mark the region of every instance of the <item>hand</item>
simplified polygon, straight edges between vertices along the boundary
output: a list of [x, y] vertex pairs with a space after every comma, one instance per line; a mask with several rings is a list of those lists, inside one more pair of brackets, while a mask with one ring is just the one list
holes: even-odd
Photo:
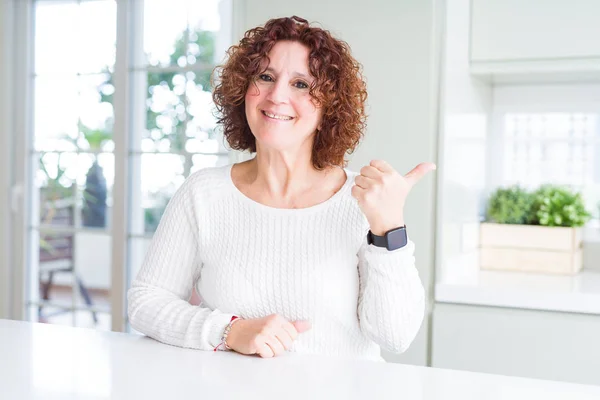
[[372, 160], [369, 166], [363, 167], [360, 171], [360, 175], [355, 178], [355, 185], [352, 189], [352, 195], [358, 200], [358, 204], [368, 220], [371, 232], [376, 235], [381, 236], [390, 230], [405, 225], [403, 209], [407, 195], [415, 184], [427, 173], [436, 169], [435, 163], [422, 163], [418, 165], [404, 176], [400, 174], [386, 162], [381, 160]]
[[264, 358], [268, 358], [280, 355], [291, 348], [293, 341], [297, 338], [299, 334], [308, 330], [312, 327], [308, 321], [301, 321], [289, 322], [284, 318], [276, 314], [274, 314], [258, 319], [243, 319], [238, 321], [233, 324], [227, 338], [227, 345], [233, 350], [239, 353], [248, 355], [253, 354], [257, 354]]

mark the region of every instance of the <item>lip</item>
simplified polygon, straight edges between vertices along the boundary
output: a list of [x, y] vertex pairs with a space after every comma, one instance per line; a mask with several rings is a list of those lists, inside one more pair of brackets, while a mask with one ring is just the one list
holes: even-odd
[[[296, 118], [288, 115], [276, 112], [269, 110], [260, 110], [261, 115], [266, 119], [270, 121], [279, 122], [289, 122], [294, 120]], [[265, 112], [268, 113], [276, 115], [280, 115], [289, 117], [292, 118], [288, 120], [284, 120], [272, 118], [266, 115]]]

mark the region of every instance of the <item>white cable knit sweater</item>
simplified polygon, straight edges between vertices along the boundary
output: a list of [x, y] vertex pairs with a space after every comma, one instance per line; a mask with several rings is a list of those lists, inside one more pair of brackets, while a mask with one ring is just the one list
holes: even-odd
[[[346, 170], [347, 180], [343, 187], [328, 200], [315, 206], [301, 209], [277, 209], [255, 202], [240, 192], [231, 181], [230, 166], [204, 169], [191, 175], [170, 201], [150, 246], [140, 271], [128, 292], [128, 315], [133, 328], [161, 342], [182, 347], [211, 350], [219, 344], [222, 333], [233, 315], [249, 318], [258, 318], [277, 313], [290, 321], [309, 320], [313, 329], [299, 335], [290, 351], [376, 360], [381, 360], [380, 348], [396, 353], [404, 351], [415, 337], [424, 316], [424, 290], [415, 267], [414, 245], [411, 241], [403, 248], [392, 252], [366, 244], [368, 222], [351, 193], [356, 173]], [[188, 303], [194, 285], [203, 300], [199, 307]]]

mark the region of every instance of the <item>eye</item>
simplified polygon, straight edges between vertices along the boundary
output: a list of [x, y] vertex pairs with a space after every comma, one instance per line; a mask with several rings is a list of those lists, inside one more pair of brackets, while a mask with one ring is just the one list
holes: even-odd
[[266, 74], [261, 74], [257, 77], [261, 80], [267, 82], [271, 82], [273, 81], [272, 77]]
[[302, 81], [297, 81], [294, 85], [295, 87], [301, 89], [305, 89], [309, 88], [309, 85], [306, 83]]

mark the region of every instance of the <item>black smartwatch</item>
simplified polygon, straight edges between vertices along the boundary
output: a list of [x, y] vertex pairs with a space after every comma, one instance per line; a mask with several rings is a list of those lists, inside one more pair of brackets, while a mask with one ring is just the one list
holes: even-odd
[[379, 236], [374, 234], [369, 230], [367, 237], [367, 241], [369, 245], [373, 245], [379, 247], [383, 247], [390, 251], [396, 250], [401, 248], [405, 246], [408, 242], [406, 230], [406, 225], [401, 227], [393, 229], [387, 232], [386, 232], [384, 236]]

